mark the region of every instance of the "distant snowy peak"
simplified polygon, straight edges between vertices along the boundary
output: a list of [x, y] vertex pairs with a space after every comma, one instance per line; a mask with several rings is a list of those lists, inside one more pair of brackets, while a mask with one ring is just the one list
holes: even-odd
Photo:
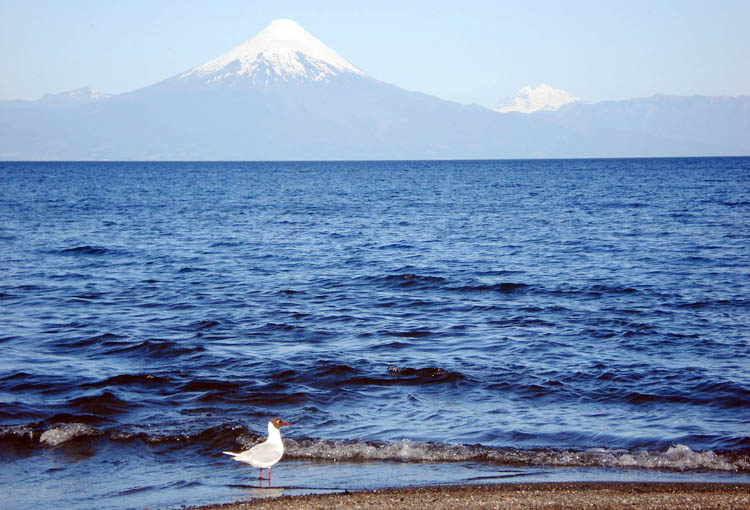
[[316, 38], [294, 21], [289, 19], [277, 19], [254, 37], [220, 56], [198, 66], [179, 76], [180, 79], [197, 78], [209, 84], [231, 83], [240, 79], [250, 78], [255, 85], [267, 85], [271, 82], [301, 80], [326, 81], [336, 75], [347, 73], [362, 76], [366, 74]]
[[46, 94], [38, 101], [45, 103], [51, 104], [66, 105], [85, 104], [97, 102], [112, 96], [112, 94], [108, 94], [97, 91], [89, 87], [82, 87], [82, 88], [55, 94]]
[[527, 86], [520, 89], [514, 96], [507, 98], [501, 106], [495, 109], [497, 112], [514, 112], [529, 113], [540, 110], [555, 110], [566, 104], [580, 101], [580, 99], [562, 90], [553, 88], [545, 84], [542, 84], [535, 89]]

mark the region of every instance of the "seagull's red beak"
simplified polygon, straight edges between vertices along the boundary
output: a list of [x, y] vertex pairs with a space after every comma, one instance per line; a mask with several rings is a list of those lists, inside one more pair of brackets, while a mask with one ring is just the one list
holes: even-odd
[[289, 426], [292, 425], [288, 422], [281, 421], [280, 425], [283, 426]]

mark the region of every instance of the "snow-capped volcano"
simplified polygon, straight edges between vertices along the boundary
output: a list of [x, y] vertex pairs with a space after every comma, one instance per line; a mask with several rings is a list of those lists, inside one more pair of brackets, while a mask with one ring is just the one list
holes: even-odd
[[514, 96], [507, 98], [501, 106], [495, 109], [497, 112], [514, 112], [529, 113], [540, 110], [555, 110], [566, 104], [579, 101], [580, 99], [562, 90], [553, 88], [545, 84], [542, 84], [535, 89], [527, 86], [520, 89]]
[[366, 74], [316, 38], [291, 19], [276, 19], [254, 37], [222, 55], [195, 67], [178, 77], [182, 80], [189, 79], [197, 79], [210, 84], [230, 83], [239, 80], [250, 79], [254, 85], [266, 86], [275, 81], [290, 81], [299, 80], [326, 81], [339, 74], [348, 73], [364, 77]]

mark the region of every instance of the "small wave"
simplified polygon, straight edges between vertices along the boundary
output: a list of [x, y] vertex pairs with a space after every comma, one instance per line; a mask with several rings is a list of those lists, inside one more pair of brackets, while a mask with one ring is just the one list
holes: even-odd
[[78, 294], [74, 295], [73, 298], [79, 300], [83, 300], [88, 301], [95, 300], [105, 295], [105, 293], [101, 292], [89, 292], [91, 293], [86, 293]]
[[357, 370], [347, 365], [339, 364], [335, 364], [321, 367], [317, 372], [316, 377], [333, 377], [346, 376], [357, 372]]
[[[617, 381], [618, 385], [625, 386], [618, 389], [604, 385], [598, 390], [592, 391], [589, 395], [592, 400], [599, 402], [607, 402], [620, 401], [639, 406], [652, 406], [662, 404], [685, 404], [727, 409], [741, 409], [750, 407], [750, 391], [742, 385], [727, 381], [700, 382], [696, 384], [679, 386], [675, 385], [655, 386], [649, 391], [637, 382], [640, 376], [635, 373], [604, 371], [597, 376], [598, 381]], [[634, 384], [639, 384], [639, 389], [632, 389]]]
[[299, 405], [304, 403], [310, 399], [309, 393], [303, 392], [287, 392], [284, 390], [275, 391], [274, 385], [268, 385], [261, 391], [247, 394], [243, 392], [222, 390], [207, 391], [198, 397], [198, 401], [204, 403], [213, 403], [215, 402], [228, 403], [239, 406], [268, 407], [287, 405]]
[[439, 367], [428, 367], [416, 369], [409, 367], [388, 366], [387, 370], [390, 377], [386, 378], [368, 377], [355, 377], [346, 382], [349, 384], [361, 384], [384, 385], [402, 384], [409, 385], [436, 384], [461, 381], [466, 379], [466, 376], [458, 372], [446, 370]]
[[650, 205], [642, 202], [632, 201], [611, 201], [607, 202], [601, 202], [599, 205], [603, 208], [612, 208], [616, 209], [623, 208], [638, 208], [647, 207]]
[[379, 280], [390, 286], [394, 286], [405, 289], [417, 289], [434, 287], [445, 282], [445, 279], [441, 277], [425, 275], [420, 275], [412, 273], [400, 273], [398, 274], [391, 274], [384, 277]]
[[462, 375], [456, 372], [452, 372], [438, 367], [430, 367], [417, 369], [408, 367], [403, 368], [392, 365], [388, 367], [388, 372], [393, 375], [399, 377], [413, 377], [429, 379], [442, 378], [448, 376], [455, 376], [459, 378], [464, 378]]
[[204, 268], [186, 266], [181, 268], [178, 272], [183, 274], [187, 273], [198, 272], [204, 272], [208, 270]]
[[402, 273], [398, 274], [391, 274], [384, 277], [384, 281], [403, 281], [414, 282], [418, 281], [439, 282], [444, 281], [444, 278], [440, 277], [428, 276], [424, 276], [412, 273]]
[[85, 416], [59, 415], [44, 422], [37, 422], [25, 425], [0, 426], [0, 445], [21, 446], [29, 448], [56, 446], [75, 439], [94, 438], [124, 443], [140, 441], [151, 444], [171, 444], [175, 443], [205, 447], [209, 449], [219, 450], [228, 444], [239, 441], [254, 442], [261, 440], [261, 436], [250, 434], [245, 426], [233, 424], [223, 424], [193, 433], [173, 434], [149, 434], [144, 432], [102, 427], [101, 420], [89, 420]]
[[110, 392], [106, 391], [98, 395], [81, 397], [71, 400], [68, 404], [71, 406], [86, 412], [100, 416], [105, 416], [119, 413], [132, 407], [132, 404], [119, 398]]
[[188, 331], [201, 331], [213, 328], [221, 325], [221, 323], [217, 321], [211, 320], [202, 320], [189, 324], [185, 329]]
[[393, 244], [381, 245], [376, 249], [383, 250], [408, 250], [413, 249], [416, 247], [413, 245], [402, 243], [391, 243]]
[[612, 285], [596, 284], [585, 286], [573, 286], [568, 284], [564, 284], [548, 291], [552, 296], [576, 296], [598, 298], [608, 295], [628, 295], [637, 294], [641, 292], [638, 288], [625, 285]]
[[169, 378], [165, 376], [157, 376], [150, 374], [123, 374], [121, 375], [115, 376], [93, 383], [86, 384], [81, 386], [82, 388], [91, 387], [127, 386], [132, 385], [156, 385], [170, 382]]
[[394, 350], [407, 349], [411, 347], [411, 344], [406, 342], [389, 342], [375, 345], [370, 348], [375, 351], [388, 350]]
[[743, 299], [727, 300], [722, 299], [718, 300], [708, 300], [683, 303], [679, 303], [675, 306], [682, 309], [698, 309], [710, 307], [727, 307], [738, 308], [747, 307], [750, 301]]
[[106, 346], [108, 342], [115, 340], [126, 338], [125, 337], [110, 333], [105, 333], [105, 334], [84, 338], [69, 340], [64, 340], [56, 342], [55, 345], [60, 348], [69, 349], [80, 349], [82, 348], [101, 344]]
[[292, 289], [284, 289], [280, 291], [278, 291], [278, 294], [282, 295], [289, 296], [300, 294], [304, 294], [306, 292]]
[[[640, 289], [628, 285], [610, 284], [595, 284], [583, 286], [564, 284], [553, 289], [547, 288], [541, 283], [527, 283], [515, 281], [504, 281], [493, 283], [470, 282], [462, 284], [455, 281], [449, 281], [442, 277], [421, 275], [412, 273], [398, 273], [379, 278], [366, 278], [371, 281], [384, 283], [399, 288], [411, 290], [428, 290], [432, 289], [463, 293], [496, 293], [505, 294], [526, 293], [530, 292], [543, 294], [600, 297], [606, 295], [627, 295], [640, 293]], [[502, 275], [513, 272], [497, 272]]]
[[513, 317], [504, 319], [487, 321], [490, 324], [501, 326], [509, 326], [532, 327], [536, 326], [545, 327], [554, 327], [555, 323], [539, 319], [520, 316], [518, 317]]
[[689, 403], [694, 399], [675, 394], [662, 395], [656, 394], [650, 394], [634, 391], [628, 393], [623, 397], [626, 402], [638, 405], [652, 403]]
[[25, 372], [18, 372], [0, 377], [0, 389], [17, 392], [26, 391], [38, 391], [51, 394], [57, 392], [61, 385], [65, 385], [66, 379], [64, 376], [54, 375], [50, 375], [42, 377]]
[[290, 370], [286, 370], [275, 375], [274, 378], [285, 383], [293, 382], [306, 384], [313, 378], [317, 384], [336, 387], [348, 387], [354, 385], [362, 385], [389, 386], [402, 384], [407, 385], [426, 385], [456, 382], [468, 379], [463, 374], [438, 367], [412, 368], [408, 367], [388, 366], [385, 374], [366, 372], [350, 366], [337, 364], [324, 364], [312, 372]]
[[227, 240], [229, 241], [221, 241], [212, 243], [211, 246], [212, 248], [223, 247], [227, 247], [231, 248], [240, 247], [246, 244], [242, 241], [233, 241]]
[[225, 391], [232, 391], [242, 387], [242, 383], [202, 379], [195, 379], [184, 384], [180, 387], [180, 391], [193, 392], [210, 391], [214, 390]]
[[263, 329], [266, 329], [270, 331], [290, 331], [299, 330], [303, 331], [304, 329], [302, 327], [284, 323], [279, 323], [267, 322]]
[[340, 374], [348, 376], [338, 378], [333, 380], [333, 384], [339, 386], [350, 386], [354, 385], [371, 386], [416, 385], [430, 385], [448, 383], [455, 383], [467, 379], [464, 375], [458, 372], [451, 371], [436, 367], [417, 368], [390, 366], [387, 369], [388, 376], [384, 377], [379, 377], [376, 375], [365, 375], [357, 371], [350, 374]]
[[511, 293], [522, 290], [527, 289], [529, 286], [523, 283], [505, 282], [494, 284], [485, 284], [471, 285], [456, 287], [452, 289], [461, 292], [488, 292]]
[[589, 286], [585, 290], [590, 294], [633, 294], [639, 291], [635, 288], [627, 286], [608, 285], [597, 284]]
[[173, 341], [156, 339], [149, 339], [134, 345], [122, 345], [109, 350], [106, 354], [110, 355], [119, 354], [146, 355], [153, 358], [172, 358], [205, 351], [205, 347], [198, 345], [199, 346], [184, 347]]
[[420, 338], [430, 336], [432, 333], [428, 330], [411, 330], [407, 331], [388, 331], [378, 332], [390, 336], [406, 338]]
[[75, 247], [66, 249], [59, 250], [59, 253], [67, 255], [102, 255], [106, 254], [109, 250], [105, 247], [85, 245]]
[[696, 400], [706, 405], [710, 405], [727, 408], [731, 408], [746, 409], [750, 408], [750, 390], [746, 387], [740, 384], [728, 381], [714, 381], [712, 382], [702, 382], [691, 386], [688, 390], [689, 394], [698, 396]]

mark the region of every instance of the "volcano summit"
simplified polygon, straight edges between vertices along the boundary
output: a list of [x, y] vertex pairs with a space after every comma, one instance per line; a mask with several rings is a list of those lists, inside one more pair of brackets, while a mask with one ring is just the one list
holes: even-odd
[[279, 19], [274, 21], [256, 36], [224, 54], [198, 66], [179, 76], [179, 80], [200, 80], [207, 84], [217, 85], [249, 80], [256, 86], [269, 86], [274, 81], [305, 80], [326, 81], [342, 73], [350, 73], [361, 76], [366, 74], [313, 36], [294, 21], [289, 19]]

